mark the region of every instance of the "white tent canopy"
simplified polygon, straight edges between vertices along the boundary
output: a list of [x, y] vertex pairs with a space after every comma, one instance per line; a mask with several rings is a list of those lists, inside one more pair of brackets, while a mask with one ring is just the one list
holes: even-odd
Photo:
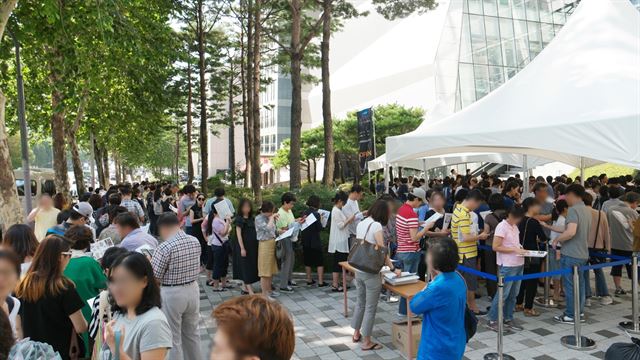
[[386, 153], [375, 159], [368, 162], [368, 171], [374, 171], [383, 169], [387, 166], [399, 166], [405, 168], [424, 170], [445, 166], [469, 163], [489, 162], [522, 167], [526, 166], [528, 170], [548, 163], [552, 161], [543, 158], [528, 156], [526, 163], [524, 165], [523, 156], [514, 154], [500, 153], [461, 153], [457, 154], [449, 154], [445, 156], [436, 156], [417, 159], [400, 161], [395, 163], [388, 163], [386, 159]]
[[494, 152], [530, 155], [558, 161], [578, 167], [590, 166], [600, 162], [610, 162], [640, 169], [640, 13], [626, 0], [583, 0], [553, 41], [528, 65], [512, 79], [480, 100], [457, 113], [431, 123], [426, 121], [415, 131], [386, 139], [387, 161], [392, 163], [444, 154], [467, 152]]

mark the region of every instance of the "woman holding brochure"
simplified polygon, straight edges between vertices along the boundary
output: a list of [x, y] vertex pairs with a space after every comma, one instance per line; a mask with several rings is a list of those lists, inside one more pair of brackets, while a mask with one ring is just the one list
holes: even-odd
[[334, 206], [331, 212], [331, 222], [328, 252], [333, 255], [332, 282], [332, 292], [342, 292], [343, 288], [339, 283], [339, 278], [342, 270], [339, 264], [341, 262], [347, 261], [349, 252], [349, 234], [348, 225], [355, 220], [355, 214], [347, 217], [342, 210], [348, 199], [348, 195], [343, 191], [338, 191], [333, 199]]
[[[514, 206], [508, 212], [507, 218], [501, 221], [496, 227], [493, 233], [493, 239], [492, 246], [493, 250], [496, 254], [496, 261], [500, 275], [504, 277], [513, 276], [519, 276], [523, 274], [525, 259], [523, 256], [528, 250], [523, 249], [520, 243], [520, 233], [518, 227], [524, 216], [524, 210], [519, 206]], [[504, 323], [506, 327], [518, 331], [523, 329], [513, 323], [513, 315], [517, 296], [520, 290], [521, 281], [511, 281], [504, 284], [503, 301], [503, 305]], [[498, 331], [498, 308], [499, 300], [498, 296], [494, 296], [488, 316], [489, 320], [488, 327], [494, 331]]]
[[[539, 251], [539, 243], [548, 241], [541, 225], [535, 218], [540, 212], [542, 205], [540, 201], [535, 198], [528, 198], [523, 201], [522, 206], [526, 213], [524, 218], [519, 224], [520, 237], [523, 248], [527, 250], [535, 251]], [[533, 308], [533, 304], [537, 291], [538, 283], [538, 279], [523, 280], [517, 300], [516, 311], [524, 311], [524, 315], [528, 317], [541, 315]], [[541, 272], [542, 259], [537, 257], [526, 257], [525, 260], [524, 274], [529, 274]]]
[[280, 294], [272, 290], [272, 276], [278, 272], [275, 253], [276, 249], [276, 223], [278, 216], [274, 211], [275, 208], [273, 203], [268, 201], [264, 201], [260, 209], [260, 214], [256, 216], [255, 220], [256, 234], [258, 242], [258, 274], [260, 278], [262, 293], [265, 296], [274, 297]]
[[[317, 267], [318, 280], [317, 287], [324, 287], [328, 285], [323, 280], [324, 271], [323, 264], [324, 263], [322, 245], [320, 234], [323, 228], [321, 222], [321, 217], [318, 211], [320, 204], [320, 198], [315, 195], [311, 195], [305, 204], [309, 207], [303, 212], [303, 216], [306, 220], [317, 219], [305, 227], [301, 232], [301, 236], [303, 251], [303, 259], [307, 276], [307, 285], [311, 286], [317, 283], [312, 278], [312, 267]], [[310, 222], [306, 221], [304, 226]]]

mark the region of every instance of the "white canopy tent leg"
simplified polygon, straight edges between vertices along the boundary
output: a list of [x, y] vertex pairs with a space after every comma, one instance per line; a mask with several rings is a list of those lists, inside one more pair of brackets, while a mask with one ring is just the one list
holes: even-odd
[[427, 169], [426, 160], [424, 157], [422, 160], [423, 166], [423, 170], [424, 174], [425, 186], [427, 183]]
[[524, 169], [522, 182], [523, 180], [523, 197], [525, 197], [529, 194], [529, 190], [528, 175], [527, 177], [528, 171], [528, 162], [527, 155], [523, 153], [522, 157], [523, 156], [522, 166]]
[[580, 183], [583, 187], [584, 185], [585, 180], [584, 177], [584, 171], [585, 165], [584, 158], [582, 157], [580, 157]]
[[387, 163], [385, 161], [384, 166], [384, 184], [385, 194], [388, 194], [389, 192], [389, 167]]

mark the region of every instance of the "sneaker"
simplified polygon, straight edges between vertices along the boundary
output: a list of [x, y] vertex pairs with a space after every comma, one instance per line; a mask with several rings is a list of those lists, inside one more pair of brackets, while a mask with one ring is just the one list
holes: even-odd
[[587, 307], [591, 307], [592, 305], [591, 299], [589, 298], [588, 297], [585, 301], [585, 306]]
[[614, 295], [617, 297], [622, 296], [627, 294], [627, 293], [624, 289], [620, 288], [618, 288], [617, 290], [616, 288]]
[[486, 311], [479, 310], [477, 311], [472, 312], [477, 316], [484, 316], [488, 314], [488, 312]]
[[565, 324], [569, 324], [573, 325], [574, 323], [574, 319], [570, 317], [563, 315], [558, 315], [553, 317], [554, 321]]
[[507, 320], [509, 321], [505, 321], [504, 324], [507, 329], [510, 329], [516, 331], [521, 331], [525, 329], [521, 326], [517, 324], [512, 320]]
[[489, 321], [486, 325], [487, 328], [495, 332], [498, 332], [498, 322], [496, 321]]
[[289, 286], [282, 288], [281, 286], [280, 291], [280, 292], [287, 293], [293, 293], [294, 291], [294, 289], [290, 286]]
[[279, 297], [280, 295], [281, 294], [277, 291], [272, 291], [269, 296], [269, 297], [276, 298], [274, 297]]
[[291, 287], [296, 287], [298, 286], [297, 282], [296, 282], [292, 280], [291, 280], [289, 281], [288, 282], [288, 286]]
[[388, 301], [386, 302], [391, 303], [395, 303], [399, 302], [399, 297], [397, 296], [392, 296], [394, 295], [390, 296]]
[[604, 296], [600, 298], [600, 304], [603, 305], [609, 305], [613, 304], [613, 300], [611, 296]]

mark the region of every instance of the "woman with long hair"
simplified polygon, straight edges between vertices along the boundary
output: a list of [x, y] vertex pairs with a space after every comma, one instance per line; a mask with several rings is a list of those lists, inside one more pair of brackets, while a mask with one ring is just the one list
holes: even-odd
[[[540, 201], [535, 198], [527, 198], [522, 202], [522, 207], [525, 212], [525, 216], [518, 225], [521, 244], [524, 249], [529, 250], [539, 250], [539, 244], [549, 240], [544, 232], [541, 223], [534, 218], [540, 213], [542, 205]], [[541, 315], [533, 308], [533, 304], [537, 291], [538, 279], [527, 279], [522, 282], [517, 299], [516, 311], [524, 311], [524, 315], [528, 317]], [[541, 272], [541, 258], [526, 258], [523, 273], [528, 274], [537, 273]]]
[[235, 238], [233, 241], [233, 269], [234, 279], [243, 281], [242, 295], [255, 293], [251, 284], [259, 282], [257, 263], [258, 265], [258, 244], [252, 206], [250, 199], [242, 198], [238, 207], [238, 213], [234, 221], [235, 231]]
[[18, 256], [10, 250], [4, 249], [0, 249], [0, 313], [4, 312], [8, 317], [11, 324], [12, 333], [17, 336], [17, 331], [20, 327], [19, 323], [20, 321], [18, 314], [20, 307], [20, 301], [11, 295], [19, 281], [20, 275], [20, 262]]
[[[167, 320], [164, 314], [160, 309], [161, 303], [160, 288], [155, 280], [152, 267], [148, 259], [140, 253], [130, 252], [119, 257], [110, 265], [108, 278], [110, 295], [110, 306], [113, 313], [111, 321], [106, 324], [105, 339], [99, 359], [109, 359], [118, 358], [122, 360], [164, 360], [168, 351], [172, 346], [172, 334]], [[117, 351], [119, 356], [113, 356]]]
[[[22, 337], [28, 337], [32, 340], [43, 342], [48, 344], [58, 351], [63, 359], [67, 360], [74, 351], [81, 356], [84, 352], [84, 347], [79, 344], [83, 340], [77, 335], [87, 331], [87, 323], [81, 311], [85, 303], [79, 295], [73, 282], [62, 274], [72, 256], [69, 244], [64, 238], [54, 235], [49, 235], [40, 244], [33, 258], [32, 264], [24, 278], [17, 287], [15, 293], [21, 302], [20, 313], [22, 328]], [[71, 345], [78, 342], [78, 346]]]
[[7, 247], [13, 251], [18, 257], [21, 263], [21, 273], [24, 275], [30, 267], [33, 257], [39, 244], [33, 230], [28, 225], [22, 224], [14, 224], [6, 231], [3, 238], [2, 245]]
[[204, 194], [198, 194], [196, 198], [196, 203], [190, 207], [189, 212], [189, 217], [191, 222], [191, 226], [184, 228], [189, 231], [188, 234], [195, 237], [200, 241], [201, 247], [201, 265], [206, 265], [206, 254], [207, 242], [205, 238], [204, 234], [202, 230], [202, 224], [205, 218], [204, 210], [205, 198]]
[[[207, 229], [208, 243], [211, 247], [213, 260], [213, 267], [211, 276], [211, 280], [207, 281], [207, 285], [214, 287], [213, 291], [218, 292], [226, 291], [229, 286], [226, 279], [228, 270], [230, 250], [229, 235], [231, 231], [230, 218], [221, 218], [214, 205], [212, 206], [208, 218]], [[214, 204], [225, 200], [216, 200]]]

